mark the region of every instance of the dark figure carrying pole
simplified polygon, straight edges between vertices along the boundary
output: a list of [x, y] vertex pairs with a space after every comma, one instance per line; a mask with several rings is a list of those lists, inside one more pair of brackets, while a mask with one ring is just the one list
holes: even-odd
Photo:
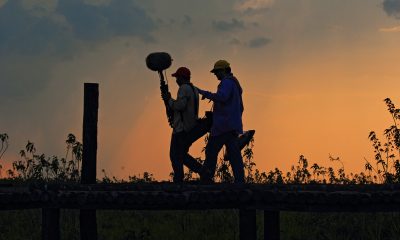
[[166, 109], [166, 113], [169, 124], [173, 129], [170, 147], [170, 158], [174, 174], [173, 181], [177, 183], [183, 182], [184, 176], [183, 166], [185, 165], [194, 172], [199, 173], [202, 166], [199, 162], [188, 153], [191, 145], [197, 140], [206, 134], [211, 129], [211, 117], [202, 118], [198, 119], [199, 102], [199, 98], [197, 90], [190, 81], [191, 76], [189, 68], [184, 67], [180, 67], [172, 76], [176, 78], [176, 82], [179, 87], [177, 98], [173, 100], [164, 77], [163, 71], [170, 67], [172, 60], [168, 53], [151, 53], [146, 59], [147, 68], [158, 72], [160, 79], [160, 89], [162, 98]]
[[189, 154], [189, 149], [192, 143], [208, 132], [211, 126], [207, 126], [198, 121], [199, 99], [198, 91], [191, 81], [191, 73], [189, 69], [185, 67], [181, 67], [171, 76], [176, 78], [176, 82], [179, 87], [176, 99], [172, 98], [170, 92], [162, 93], [162, 97], [163, 99], [173, 111], [173, 120], [172, 129], [173, 127], [170, 146], [170, 158], [174, 174], [173, 176], [173, 180], [176, 184], [184, 181], [184, 165], [194, 172], [199, 173], [202, 166], [198, 161]]

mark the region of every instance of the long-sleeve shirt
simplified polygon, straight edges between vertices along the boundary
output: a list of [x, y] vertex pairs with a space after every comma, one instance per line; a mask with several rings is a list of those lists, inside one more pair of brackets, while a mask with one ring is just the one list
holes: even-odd
[[216, 93], [213, 93], [199, 89], [199, 93], [203, 95], [204, 97], [213, 101], [214, 102], [213, 115], [213, 122], [211, 130], [211, 136], [217, 136], [227, 132], [234, 131], [239, 134], [243, 134], [242, 114], [243, 110], [242, 93], [242, 89], [237, 79], [231, 74], [221, 80]]
[[196, 125], [198, 117], [198, 112], [199, 100], [198, 91], [196, 87], [192, 87], [188, 84], [183, 84], [179, 87], [176, 100], [171, 98], [168, 103], [174, 112], [173, 133], [178, 133], [184, 131], [188, 132]]

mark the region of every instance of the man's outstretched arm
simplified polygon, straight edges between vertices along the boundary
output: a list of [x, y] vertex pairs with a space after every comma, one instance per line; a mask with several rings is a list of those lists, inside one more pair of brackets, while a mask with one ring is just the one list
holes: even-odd
[[205, 98], [209, 99], [215, 102], [226, 102], [229, 98], [230, 94], [232, 90], [232, 84], [228, 81], [222, 81], [220, 84], [216, 93], [214, 93], [200, 89], [198, 89], [199, 93], [200, 94]]

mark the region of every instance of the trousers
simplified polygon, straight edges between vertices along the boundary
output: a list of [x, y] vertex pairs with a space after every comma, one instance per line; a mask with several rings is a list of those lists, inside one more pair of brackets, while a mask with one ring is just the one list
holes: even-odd
[[212, 112], [206, 112], [206, 118], [204, 118], [197, 120], [197, 124], [190, 130], [187, 132], [184, 131], [172, 134], [171, 138], [170, 151], [170, 158], [172, 166], [174, 173], [173, 181], [178, 183], [183, 181], [184, 177], [184, 172], [183, 165], [187, 166], [190, 170], [196, 173], [200, 173], [202, 166], [199, 162], [188, 153], [191, 145], [196, 141], [205, 135], [210, 130], [212, 122]]
[[173, 133], [171, 137], [170, 150], [170, 158], [174, 174], [173, 178], [173, 182], [180, 183], [178, 182], [183, 182], [184, 176], [184, 171], [183, 167], [184, 165], [194, 172], [199, 173], [202, 167], [200, 163], [188, 153], [189, 149], [192, 144], [188, 138], [187, 133], [183, 131], [178, 133]]
[[244, 166], [238, 139], [238, 134], [234, 131], [229, 132], [216, 136], [210, 136], [205, 151], [206, 157], [201, 174], [203, 180], [207, 181], [211, 181], [215, 173], [218, 154], [224, 145], [226, 146], [226, 149], [230, 163], [231, 164], [235, 183], [244, 183]]

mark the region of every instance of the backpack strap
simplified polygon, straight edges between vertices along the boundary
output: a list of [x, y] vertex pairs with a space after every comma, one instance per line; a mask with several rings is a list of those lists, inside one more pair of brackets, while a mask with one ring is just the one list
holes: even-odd
[[[192, 83], [188, 82], [190, 83], [184, 83], [190, 86], [193, 92], [194, 100], [195, 110], [195, 114], [198, 115], [199, 109], [199, 104], [198, 97], [197, 97], [195, 89]], [[183, 123], [183, 118], [184, 120], [183, 116], [182, 111], [178, 111], [180, 112], [180, 116]]]
[[238, 80], [233, 76], [229, 77], [229, 79], [231, 79], [235, 84], [238, 89], [238, 90], [240, 94], [240, 98], [241, 110], [243, 114], [244, 108], [244, 106], [242, 97], [242, 93], [243, 91]]
[[195, 110], [195, 114], [198, 115], [199, 109], [199, 104], [198, 97], [197, 97], [194, 85], [192, 83], [188, 83], [191, 88], [193, 92], [194, 100]]

